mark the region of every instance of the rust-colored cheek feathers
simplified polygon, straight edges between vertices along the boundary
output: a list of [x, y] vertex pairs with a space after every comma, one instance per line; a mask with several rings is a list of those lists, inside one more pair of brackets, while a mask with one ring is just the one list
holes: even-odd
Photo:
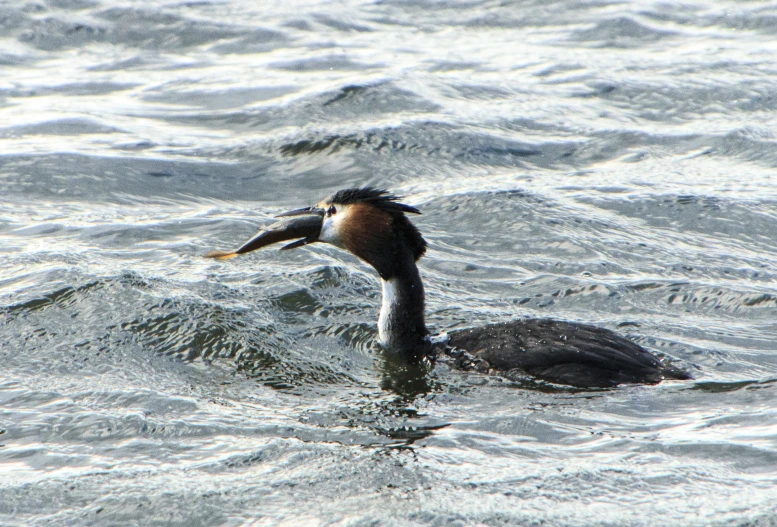
[[392, 225], [393, 219], [392, 215], [377, 208], [366, 204], [354, 204], [349, 207], [348, 214], [348, 220], [342, 225], [340, 235], [345, 249], [371, 264], [387, 250], [387, 244], [392, 245]]
[[374, 267], [383, 279], [390, 279], [398, 273], [411, 262], [417, 261], [426, 251], [426, 242], [415, 227], [403, 213], [387, 211], [369, 204], [355, 204], [348, 206], [347, 211], [341, 211], [348, 215], [342, 218], [339, 234], [342, 247]]

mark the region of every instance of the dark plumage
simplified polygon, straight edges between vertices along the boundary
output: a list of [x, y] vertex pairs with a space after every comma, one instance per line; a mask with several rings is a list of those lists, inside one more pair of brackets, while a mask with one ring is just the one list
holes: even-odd
[[457, 350], [466, 350], [471, 357], [485, 362], [476, 364], [478, 370], [497, 371], [519, 370], [540, 379], [555, 383], [587, 388], [598, 387], [609, 387], [626, 383], [657, 383], [665, 379], [691, 379], [686, 372], [665, 364], [643, 347], [607, 329], [589, 325], [548, 319], [523, 319], [450, 333], [448, 343], [454, 356]]

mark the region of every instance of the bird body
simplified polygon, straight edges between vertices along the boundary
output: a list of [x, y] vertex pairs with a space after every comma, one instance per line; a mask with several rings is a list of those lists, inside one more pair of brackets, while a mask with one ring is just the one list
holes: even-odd
[[599, 388], [634, 383], [652, 384], [667, 379], [691, 379], [686, 372], [664, 363], [643, 347], [607, 329], [589, 325], [548, 319], [522, 319], [452, 332], [445, 343], [434, 343], [425, 324], [424, 314], [425, 294], [417, 263], [426, 251], [427, 243], [406, 214], [421, 214], [416, 208], [398, 202], [398, 198], [386, 191], [370, 188], [340, 190], [317, 205], [281, 214], [282, 220], [264, 230], [234, 252], [214, 251], [207, 255], [219, 259], [227, 259], [277, 242], [298, 239], [282, 248], [289, 249], [315, 242], [329, 243], [356, 255], [376, 270], [381, 280], [383, 297], [378, 323], [379, 338], [382, 345], [412, 363], [441, 354], [450, 357], [454, 367], [494, 374], [518, 371], [544, 381], [582, 388]]
[[608, 387], [631, 383], [657, 383], [665, 379], [690, 379], [686, 372], [665, 364], [643, 347], [607, 329], [589, 325], [549, 319], [520, 319], [456, 332], [451, 335], [447, 343], [453, 349], [466, 350], [469, 355], [482, 362], [476, 369], [489, 372], [517, 370], [546, 381], [583, 388]]

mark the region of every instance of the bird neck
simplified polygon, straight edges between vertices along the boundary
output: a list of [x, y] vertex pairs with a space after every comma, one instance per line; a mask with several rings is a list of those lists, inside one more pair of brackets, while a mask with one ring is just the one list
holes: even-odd
[[400, 261], [395, 273], [391, 277], [381, 278], [383, 299], [378, 324], [381, 344], [391, 351], [396, 352], [410, 360], [417, 360], [423, 357], [429, 345], [427, 337], [428, 333], [424, 319], [425, 295], [420, 275], [413, 257], [409, 255]]

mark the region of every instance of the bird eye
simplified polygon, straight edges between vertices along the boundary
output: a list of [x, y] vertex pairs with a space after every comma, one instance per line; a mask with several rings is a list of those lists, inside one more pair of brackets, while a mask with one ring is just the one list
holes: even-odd
[[335, 215], [337, 211], [335, 206], [333, 205], [332, 205], [328, 208], [327, 213], [327, 215], [330, 216]]

